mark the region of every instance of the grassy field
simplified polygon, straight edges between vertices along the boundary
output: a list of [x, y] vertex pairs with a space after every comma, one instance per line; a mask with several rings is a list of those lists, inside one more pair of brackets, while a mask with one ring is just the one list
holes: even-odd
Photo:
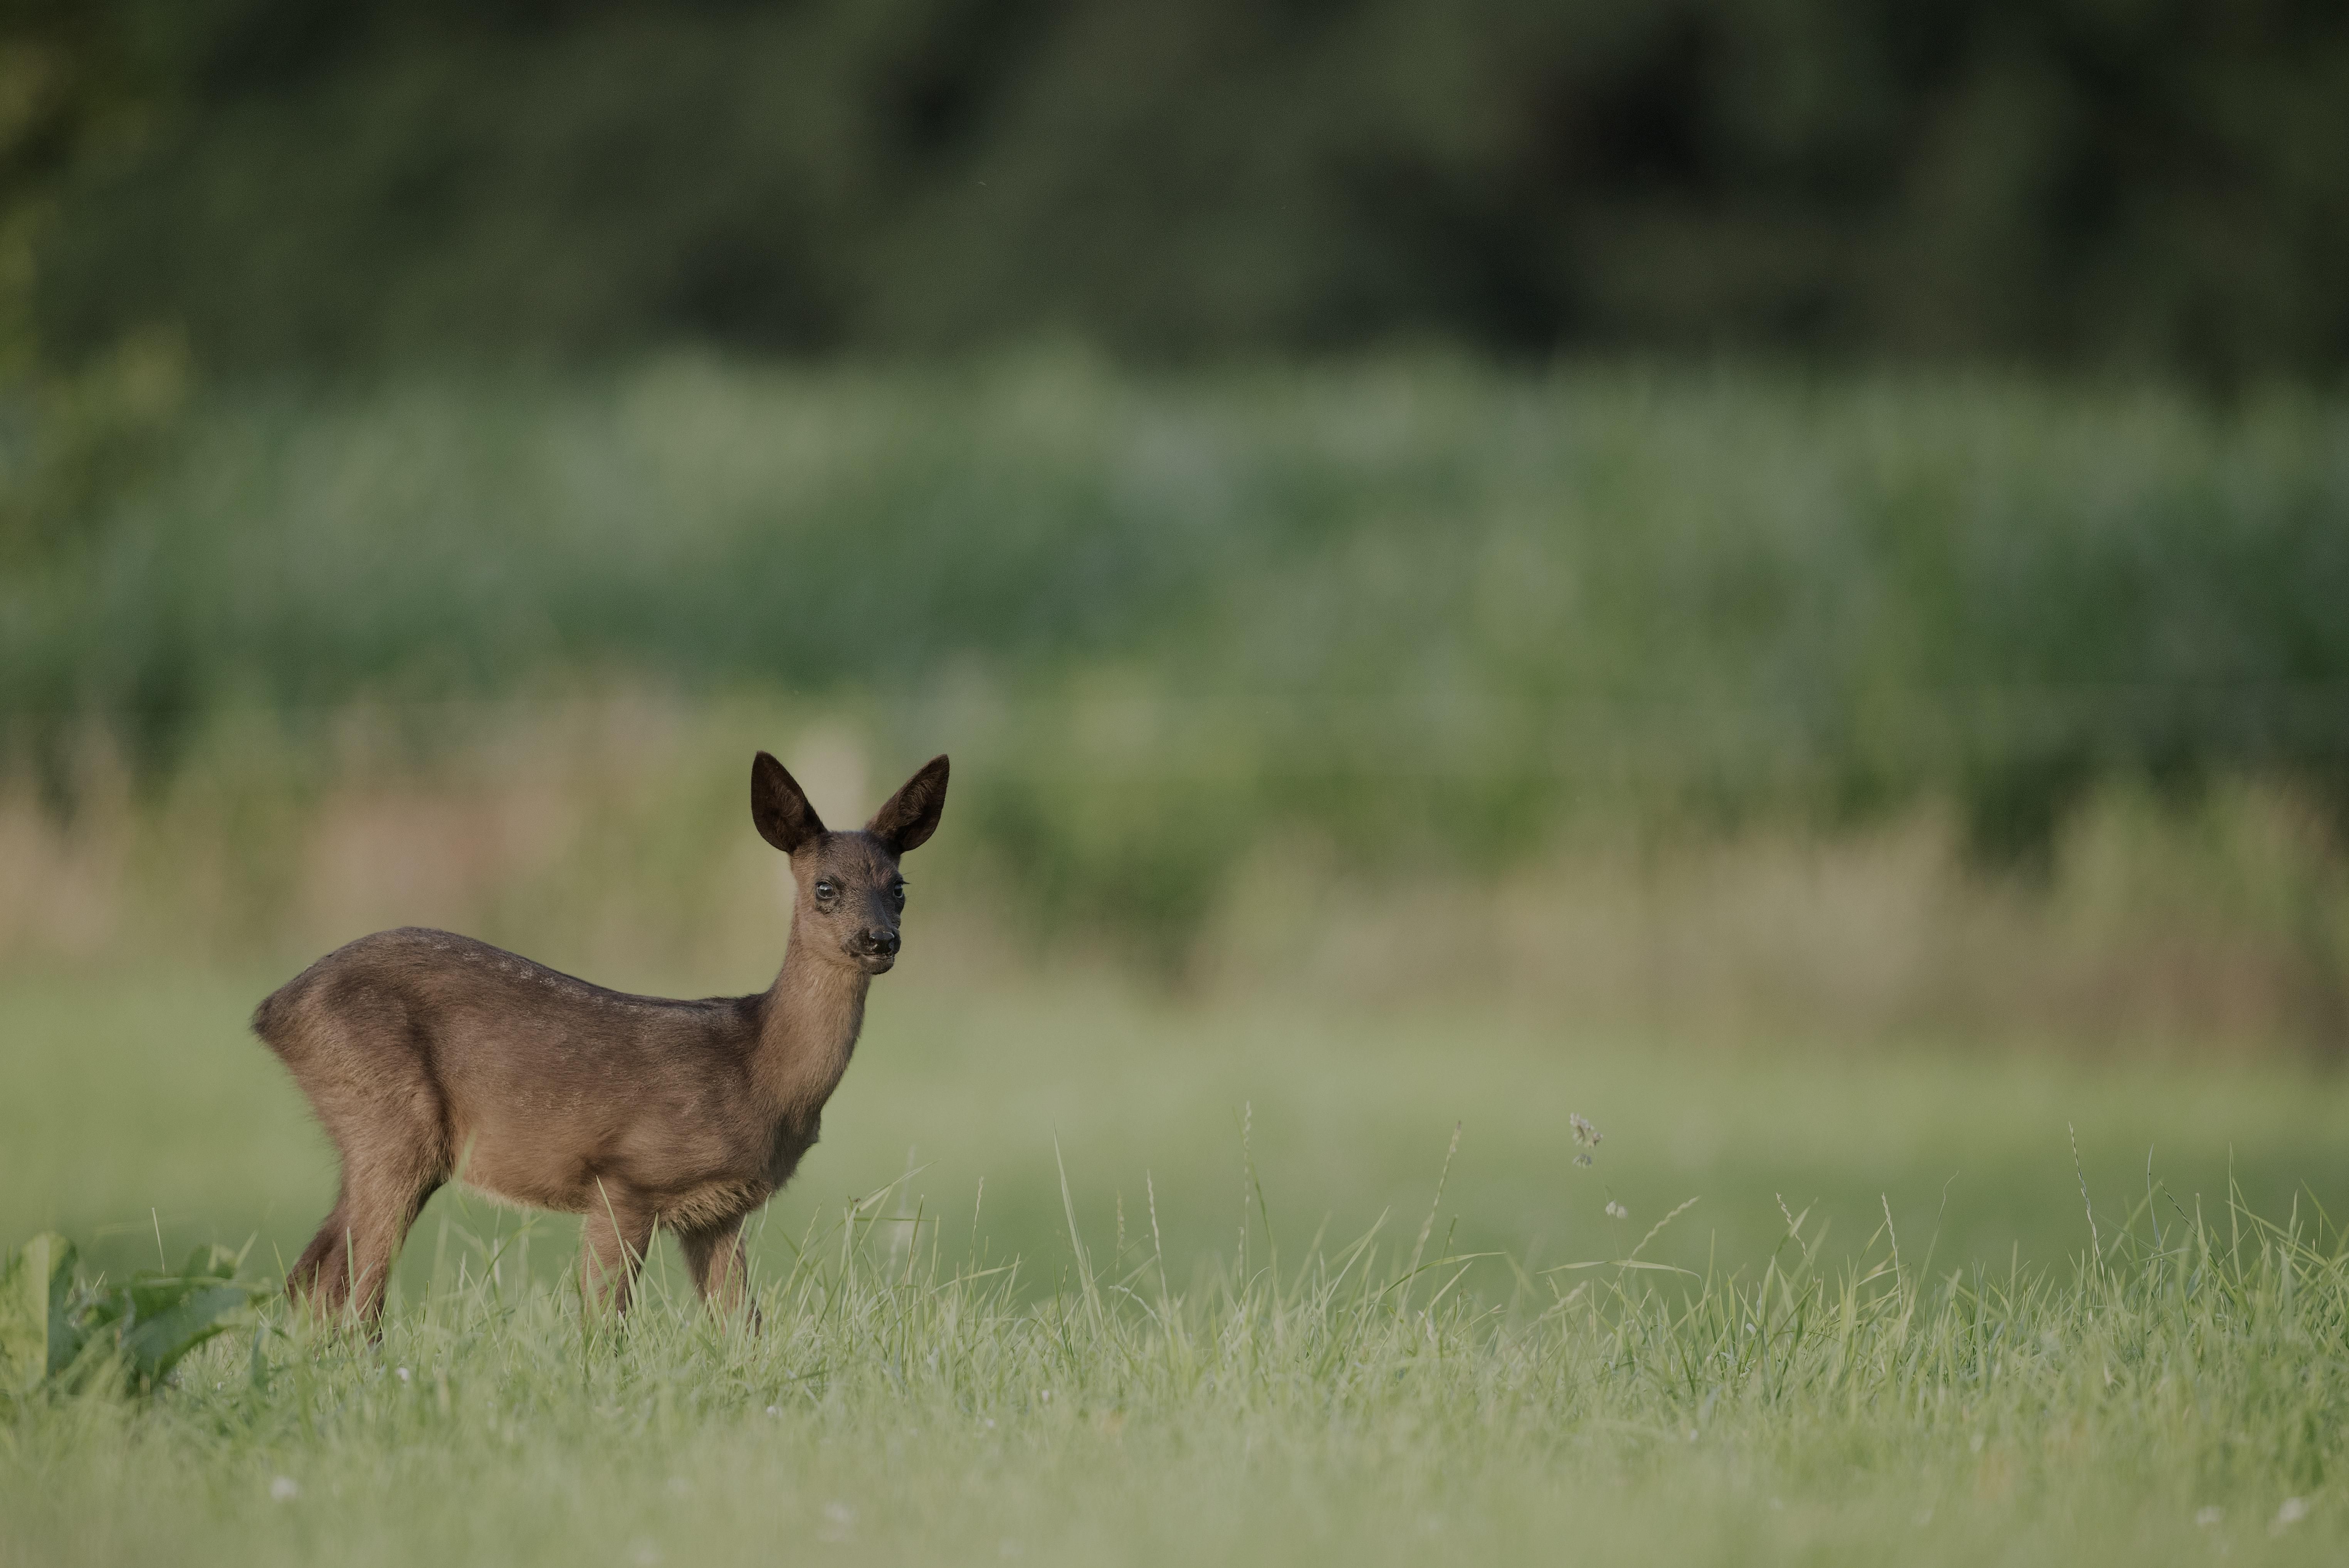
[[448, 924], [624, 988], [688, 993], [764, 984], [781, 942], [774, 862], [743, 819], [749, 753], [776, 749], [838, 826], [941, 748], [956, 759], [947, 826], [918, 859], [908, 962], [883, 986], [822, 1145], [752, 1235], [767, 1332], [729, 1337], [696, 1314], [667, 1244], [626, 1327], [584, 1329], [568, 1280], [576, 1227], [441, 1193], [413, 1233], [380, 1346], [311, 1338], [275, 1305], [149, 1397], [10, 1396], [0, 1417], [0, 1565], [141, 1562], [1175, 1561], [1635, 1556], [1736, 1563], [2338, 1560], [2349, 1290], [2330, 1216], [2349, 1214], [2349, 858], [2344, 856], [2349, 484], [2339, 400], [2255, 391], [2225, 410], [2161, 392], [2005, 380], [1585, 367], [1513, 374], [1437, 358], [1136, 378], [1069, 356], [950, 368], [792, 369], [678, 358], [556, 382], [455, 378], [347, 389], [214, 388], [159, 415], [132, 462], [85, 442], [84, 484], [0, 474], [12, 523], [0, 621], [0, 1244], [54, 1227], [113, 1277], [220, 1241], [273, 1276], [328, 1207], [331, 1155], [244, 1021], [256, 999], [334, 942], [391, 923]]
[[[2039, 1054], [1695, 1051], [1507, 1015], [1335, 1014], [1272, 999], [1180, 1009], [1095, 976], [986, 990], [924, 981], [913, 966], [885, 987], [822, 1146], [758, 1235], [769, 1328], [750, 1343], [708, 1329], [664, 1248], [644, 1307], [616, 1336], [585, 1338], [564, 1284], [573, 1231], [443, 1193], [413, 1237], [382, 1346], [215, 1341], [151, 1402], [32, 1401], [0, 1425], [0, 1561], [658, 1562], [776, 1552], [855, 1561], [1411, 1559], [1563, 1552], [1738, 1562], [2330, 1560], [2349, 1534], [2332, 1480], [2340, 1460], [2349, 1280], [2327, 1253], [2286, 1250], [2228, 1199], [2319, 1240], [2318, 1207], [2349, 1209], [2348, 1085], [2284, 1063], [2136, 1064]], [[0, 1231], [59, 1226], [116, 1273], [202, 1240], [253, 1241], [258, 1272], [297, 1247], [330, 1195], [331, 1160], [242, 1015], [273, 974], [16, 978], [0, 991]], [[1634, 1253], [1691, 1273], [1558, 1267]], [[1417, 1245], [1423, 1261], [1501, 1251], [1398, 1284]], [[1591, 1166], [1576, 1166], [1571, 1113], [1602, 1130]], [[2107, 1258], [2091, 1267], [2082, 1178]]]

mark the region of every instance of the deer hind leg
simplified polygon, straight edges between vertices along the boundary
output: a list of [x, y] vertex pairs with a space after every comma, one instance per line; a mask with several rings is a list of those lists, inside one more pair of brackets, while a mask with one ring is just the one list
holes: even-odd
[[445, 1108], [428, 1068], [419, 1035], [406, 1018], [318, 1004], [280, 1025], [269, 1038], [294, 1073], [342, 1158], [342, 1177], [336, 1205], [288, 1277], [288, 1293], [308, 1300], [315, 1312], [330, 1319], [349, 1309], [370, 1325], [379, 1316], [392, 1262], [421, 1207], [450, 1174]]
[[597, 1193], [582, 1226], [581, 1293], [592, 1308], [616, 1315], [625, 1314], [630, 1303], [636, 1275], [651, 1244], [655, 1220], [649, 1210], [624, 1194], [605, 1190]]
[[418, 1214], [441, 1182], [441, 1177], [418, 1161], [364, 1163], [347, 1159], [343, 1185], [336, 1204], [288, 1276], [288, 1293], [307, 1300], [314, 1313], [330, 1320], [349, 1312], [371, 1328], [380, 1318], [391, 1265]]
[[348, 1253], [347, 1202], [344, 1194], [338, 1191], [337, 1201], [287, 1276], [285, 1287], [289, 1298], [309, 1301], [314, 1309], [329, 1315], [337, 1311], [347, 1295]]
[[740, 1219], [718, 1225], [679, 1232], [679, 1241], [698, 1293], [712, 1314], [725, 1320], [744, 1314], [754, 1332], [761, 1325], [757, 1304], [749, 1295], [747, 1273], [747, 1258], [740, 1236]]

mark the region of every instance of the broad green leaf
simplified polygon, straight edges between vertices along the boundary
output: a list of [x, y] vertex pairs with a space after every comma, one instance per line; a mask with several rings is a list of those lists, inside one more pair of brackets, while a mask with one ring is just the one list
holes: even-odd
[[191, 1350], [211, 1337], [238, 1324], [253, 1304], [254, 1289], [208, 1276], [203, 1279], [180, 1282], [184, 1287], [169, 1305], [150, 1315], [142, 1312], [122, 1334], [121, 1347], [130, 1373], [146, 1381], [159, 1381]]
[[13, 1389], [29, 1389], [71, 1363], [82, 1340], [68, 1307], [77, 1253], [69, 1241], [53, 1233], [42, 1233], [18, 1249], [0, 1275], [0, 1376]]
[[191, 1278], [182, 1274], [144, 1272], [135, 1274], [127, 1285], [116, 1289], [127, 1300], [129, 1307], [128, 1321], [136, 1324], [174, 1310], [194, 1292], [215, 1282], [208, 1276]]

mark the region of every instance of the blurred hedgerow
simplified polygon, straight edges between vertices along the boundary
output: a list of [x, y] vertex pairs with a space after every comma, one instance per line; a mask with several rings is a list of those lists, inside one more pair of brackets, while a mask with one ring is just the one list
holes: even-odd
[[1509, 373], [1430, 359], [1137, 378], [1073, 357], [1032, 357], [936, 369], [804, 370], [679, 358], [570, 379], [427, 377], [323, 395], [207, 388], [150, 470], [88, 502], [59, 545], [0, 576], [0, 765], [39, 770], [68, 808], [82, 737], [114, 735], [150, 794], [178, 777], [210, 726], [257, 713], [325, 759], [352, 709], [407, 714], [418, 750], [449, 745], [448, 705], [640, 684], [705, 701], [749, 691], [858, 717], [888, 749], [957, 755], [958, 833], [1042, 931], [1112, 936], [1175, 968], [1239, 868], [1266, 843], [1299, 844], [1350, 871], [1427, 866], [1497, 875], [1583, 821], [1701, 836], [1763, 820], [1836, 826], [1946, 805], [1980, 865], [2041, 869], [2080, 804], [2116, 783], [2182, 803], [2235, 778], [2274, 784], [2349, 828], [2349, 407], [2310, 394], [2252, 395], [2226, 415], [2163, 389], [2114, 392], [2018, 379], [1676, 373], [1623, 367]]

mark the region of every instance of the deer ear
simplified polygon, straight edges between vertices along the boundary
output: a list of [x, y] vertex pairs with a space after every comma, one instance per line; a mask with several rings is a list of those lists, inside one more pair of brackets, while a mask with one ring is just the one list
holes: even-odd
[[825, 831], [821, 819], [792, 776], [773, 756], [762, 751], [754, 759], [751, 780], [751, 809], [754, 824], [761, 836], [777, 849], [788, 855]]
[[866, 827], [895, 854], [902, 856], [930, 839], [939, 823], [948, 782], [948, 758], [941, 754], [926, 763], [879, 809]]

